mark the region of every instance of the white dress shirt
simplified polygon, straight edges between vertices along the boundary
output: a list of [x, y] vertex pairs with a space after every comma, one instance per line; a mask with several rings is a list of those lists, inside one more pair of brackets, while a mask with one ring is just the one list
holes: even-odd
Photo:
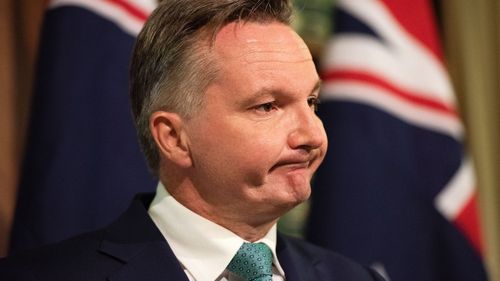
[[[242, 244], [246, 241], [227, 229], [193, 212], [181, 204], [169, 194], [163, 185], [159, 182], [156, 195], [149, 208], [148, 212], [154, 222], [169, 244], [173, 252], [183, 267], [190, 281], [235, 281], [240, 279], [225, 269]], [[275, 224], [267, 234], [259, 242], [265, 243], [273, 252], [273, 281], [283, 281], [285, 274], [277, 259], [276, 250], [277, 231]]]

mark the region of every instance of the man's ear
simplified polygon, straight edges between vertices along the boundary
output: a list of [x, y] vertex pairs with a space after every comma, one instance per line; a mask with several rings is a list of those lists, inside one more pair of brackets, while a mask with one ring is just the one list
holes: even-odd
[[178, 114], [170, 112], [160, 111], [156, 111], [150, 116], [149, 124], [151, 132], [161, 155], [170, 161], [181, 167], [187, 168], [191, 166], [192, 162], [188, 145], [185, 133], [183, 119]]

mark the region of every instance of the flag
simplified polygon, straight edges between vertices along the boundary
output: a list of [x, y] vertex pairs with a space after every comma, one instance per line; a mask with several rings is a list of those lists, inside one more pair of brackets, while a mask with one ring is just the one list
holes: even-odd
[[63, 239], [81, 232], [93, 230], [111, 221], [126, 208], [135, 193], [155, 190], [155, 181], [148, 171], [146, 163], [140, 151], [130, 110], [128, 95], [128, 67], [135, 37], [154, 6], [153, 1], [139, 0], [56, 0], [50, 2], [46, 13], [42, 30], [31, 115], [11, 237], [10, 251], [14, 252]]
[[307, 236], [312, 242], [325, 246], [379, 270], [389, 281], [456, 281], [487, 280], [482, 260], [481, 236], [476, 203], [476, 185], [472, 163], [463, 146], [464, 129], [458, 115], [453, 90], [444, 63], [431, 6], [428, 0], [338, 0], [335, 7], [333, 37], [328, 45], [322, 66], [323, 88], [320, 114], [329, 137], [329, 150], [322, 167], [318, 170], [314, 183]]

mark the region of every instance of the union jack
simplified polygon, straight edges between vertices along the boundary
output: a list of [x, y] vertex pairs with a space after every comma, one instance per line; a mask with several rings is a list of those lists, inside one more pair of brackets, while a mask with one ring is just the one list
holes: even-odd
[[315, 180], [308, 234], [312, 241], [332, 248], [365, 263], [373, 265], [389, 278], [396, 280], [441, 281], [486, 280], [481, 258], [482, 248], [476, 201], [476, 185], [472, 163], [463, 148], [464, 129], [457, 112], [455, 96], [445, 65], [430, 4], [428, 0], [337, 0], [335, 9], [335, 31], [323, 58], [323, 86], [321, 115], [330, 138], [329, 153]]

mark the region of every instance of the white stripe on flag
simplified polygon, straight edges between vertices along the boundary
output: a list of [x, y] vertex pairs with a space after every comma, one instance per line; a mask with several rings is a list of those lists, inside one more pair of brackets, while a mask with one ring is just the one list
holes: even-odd
[[325, 69], [361, 70], [375, 74], [379, 77], [389, 82], [399, 88], [404, 89], [410, 92], [417, 92], [423, 97], [434, 100], [445, 105], [450, 108], [455, 108], [455, 100], [449, 78], [447, 73], [443, 68], [441, 64], [435, 57], [431, 56], [430, 52], [410, 40], [406, 42], [405, 46], [391, 46], [392, 41], [382, 42], [365, 35], [346, 35], [341, 34], [334, 36], [333, 42], [328, 45]]
[[474, 195], [475, 183], [475, 178], [472, 163], [468, 158], [464, 158], [460, 168], [442, 191], [438, 195], [435, 199], [435, 206], [449, 221], [454, 221]]
[[[138, 35], [145, 21], [133, 15], [123, 8], [111, 1], [97, 0], [53, 0], [50, 4], [49, 8], [55, 8], [63, 6], [76, 6], [90, 10], [116, 24], [126, 32], [134, 36]], [[144, 0], [140, 1], [136, 0], [130, 1], [126, 1], [126, 2], [146, 15], [149, 15], [155, 6], [155, 1], [151, 0]]]
[[426, 107], [417, 106], [395, 96], [383, 89], [370, 84], [365, 84], [359, 81], [348, 81], [336, 80], [332, 82], [327, 81], [323, 84], [321, 98], [323, 101], [332, 100], [341, 100], [352, 101], [373, 106], [392, 114], [401, 119], [411, 124], [448, 135], [454, 138], [458, 141], [461, 141], [463, 134], [463, 127], [460, 120], [448, 114], [444, 114]]

